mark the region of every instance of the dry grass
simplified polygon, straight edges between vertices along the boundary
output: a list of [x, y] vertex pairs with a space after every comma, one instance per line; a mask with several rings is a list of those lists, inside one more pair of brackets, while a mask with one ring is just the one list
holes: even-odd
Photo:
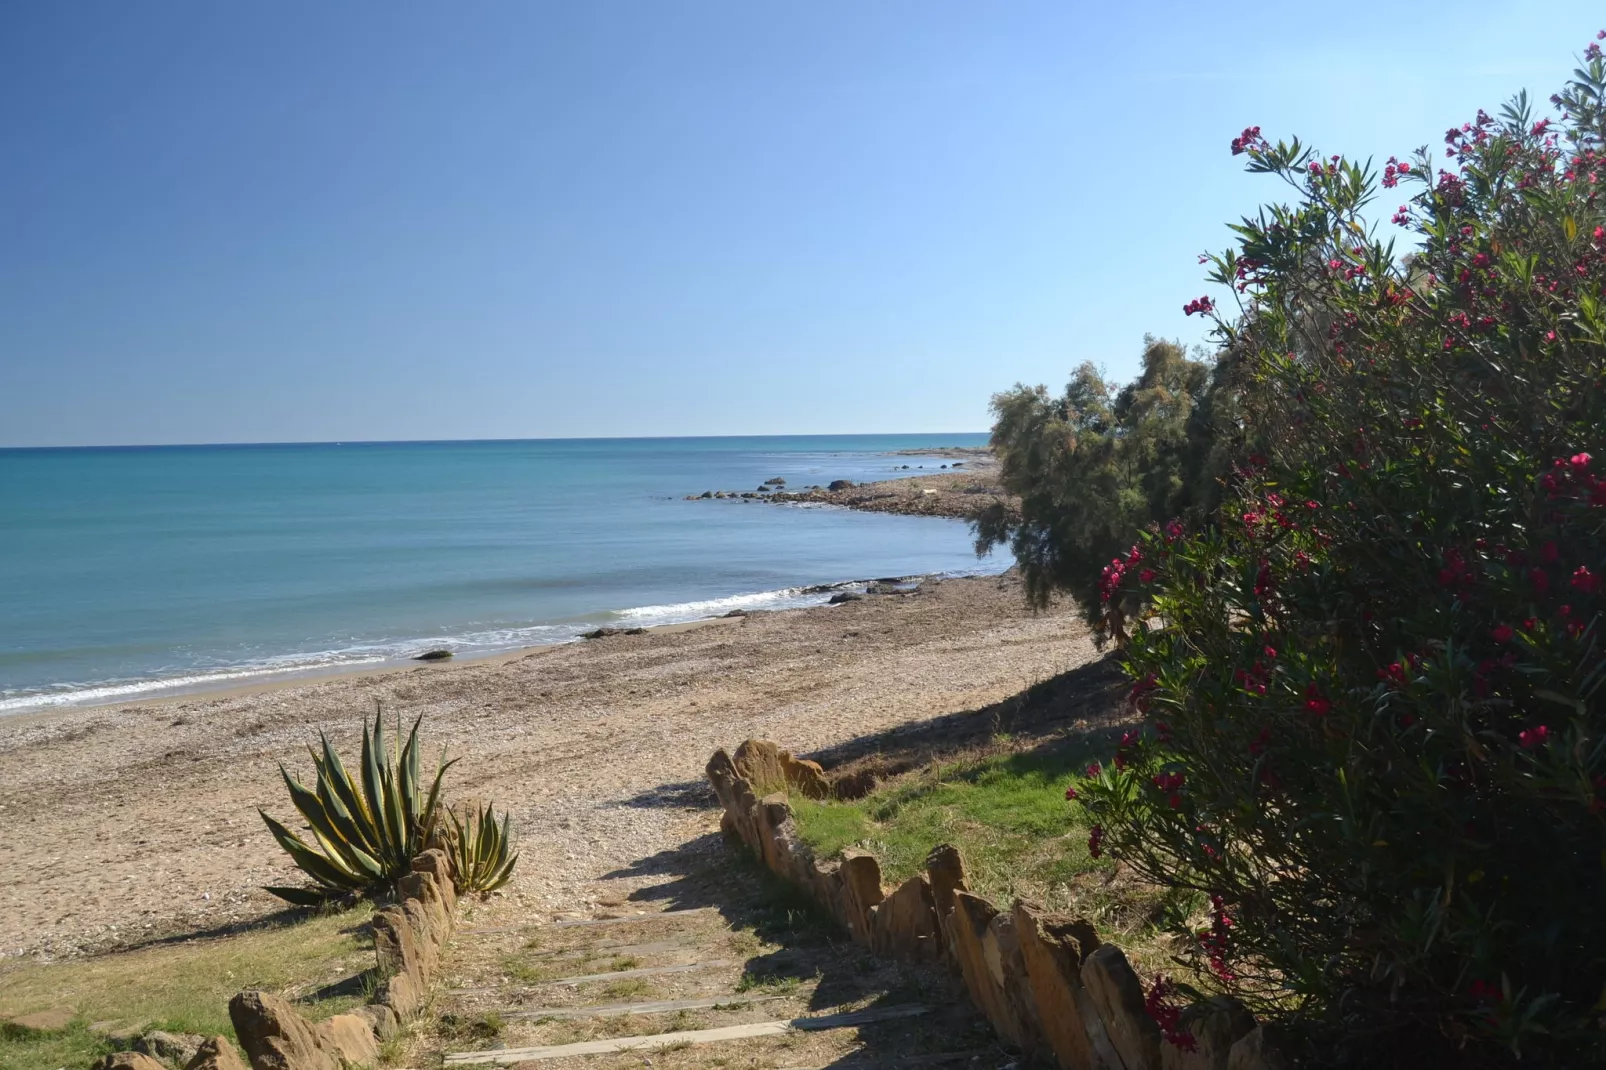
[[110, 1046], [104, 1033], [156, 1028], [179, 1032], [234, 1036], [227, 1009], [229, 999], [244, 988], [266, 989], [299, 1001], [309, 1017], [321, 1018], [363, 1003], [374, 960], [366, 910], [358, 909], [220, 936], [170, 942], [55, 963], [21, 963], [0, 969], [0, 1018], [53, 1008], [71, 1009], [78, 1015], [73, 1027], [58, 1034], [31, 1034], [12, 1029], [0, 1035], [0, 1070], [85, 1064]]

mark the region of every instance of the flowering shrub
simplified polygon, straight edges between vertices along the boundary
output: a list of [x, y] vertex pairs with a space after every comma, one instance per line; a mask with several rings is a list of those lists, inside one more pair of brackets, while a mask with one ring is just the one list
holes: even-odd
[[[1236, 227], [1238, 247], [1212, 258], [1214, 281], [1231, 289], [1238, 314], [1207, 308], [1227, 359], [1241, 362], [1246, 443], [1217, 523], [1204, 530], [1154, 529], [1123, 555], [1113, 585], [1149, 619], [1126, 648], [1134, 699], [1155, 721], [1071, 790], [1096, 823], [1094, 848], [1122, 859], [1148, 878], [1208, 896], [1210, 919], [1182, 935], [1198, 969], [1306, 1042], [1313, 1062], [1371, 1066], [1606, 1065], [1606, 717], [1601, 615], [1606, 600], [1606, 284], [1606, 67], [1593, 44], [1551, 118], [1536, 119], [1525, 96], [1446, 133], [1442, 165], [1425, 149], [1374, 168], [1245, 130], [1231, 150], [1294, 194]], [[1393, 220], [1416, 236], [1406, 256], [1371, 228], [1361, 210], [1379, 190], [1400, 190]], [[1170, 1027], [1170, 982], [1151, 1003]]]

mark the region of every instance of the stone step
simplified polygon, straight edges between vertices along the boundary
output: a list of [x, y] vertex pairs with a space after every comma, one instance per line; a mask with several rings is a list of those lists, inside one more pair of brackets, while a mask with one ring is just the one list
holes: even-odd
[[552, 923], [552, 928], [563, 928], [605, 926], [666, 919], [676, 919], [713, 912], [715, 907], [699, 907], [676, 910], [644, 913], [617, 917], [584, 919], [565, 919]]
[[652, 967], [645, 967], [568, 977], [540, 983], [544, 986], [615, 980], [669, 974], [693, 972], [701, 970], [734, 966], [735, 962], [728, 960], [711, 960], [700, 963], [686, 963]]
[[817, 1031], [850, 1027], [925, 1014], [930, 1009], [920, 1005], [900, 1005], [836, 1014], [722, 1027], [536, 1047], [446, 1054], [443, 1060], [445, 1066], [482, 1065], [505, 1065], [593, 1054], [603, 1054], [783, 1035], [793, 1030]]
[[623, 1003], [574, 1007], [555, 1007], [500, 1012], [500, 1017], [506, 1020], [525, 1020], [545, 1018], [582, 1018], [675, 1013], [679, 1011], [717, 1008], [732, 1010], [742, 1009], [749, 1005], [787, 998], [783, 996], [763, 996], [751, 997], [724, 995], [693, 999]]
[[527, 958], [551, 958], [559, 960], [592, 956], [596, 957], [613, 956], [640, 954], [656, 954], [687, 949], [691, 946], [685, 940], [669, 940], [647, 943], [626, 943], [620, 942], [596, 944], [578, 948], [539, 950], [525, 952]]
[[707, 969], [728, 967], [736, 964], [729, 960], [711, 960], [701, 963], [687, 963], [625, 970], [558, 978], [531, 985], [513, 986], [488, 986], [448, 989], [449, 994], [458, 995], [514, 990], [524, 991], [557, 985], [570, 985], [588, 982], [691, 972]]

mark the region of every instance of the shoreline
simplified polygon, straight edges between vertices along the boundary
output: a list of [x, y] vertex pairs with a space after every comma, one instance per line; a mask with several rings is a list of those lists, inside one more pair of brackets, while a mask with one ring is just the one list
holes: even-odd
[[462, 759], [449, 778], [449, 796], [482, 798], [511, 814], [524, 856], [505, 906], [533, 919], [590, 906], [618, 889], [640, 859], [716, 833], [702, 773], [709, 752], [751, 736], [784, 738], [804, 753], [1001, 700], [1097, 655], [1090, 634], [1072, 611], [1032, 612], [1016, 576], [1009, 574], [923, 581], [915, 588], [826, 605], [693, 622], [482, 659], [91, 708], [55, 709], [0, 720], [0, 963], [91, 954], [247, 925], [281, 908], [261, 887], [301, 881], [254, 812], [259, 808], [283, 818], [289, 810], [278, 765], [305, 772], [307, 743], [323, 732], [346, 754], [378, 702], [405, 721], [422, 716], [425, 746]]
[[[0, 723], [65, 711], [176, 701], [189, 697], [287, 687], [325, 679], [384, 674], [417, 667], [416, 654], [433, 649], [452, 650], [451, 664], [465, 664], [511, 657], [567, 645], [585, 637], [583, 629], [599, 627], [632, 628], [631, 614], [708, 602], [774, 599], [776, 606], [755, 605], [751, 611], [763, 612], [812, 604], [792, 601], [816, 591], [859, 589], [874, 581], [861, 579], [732, 594], [672, 605], [631, 606], [595, 611], [593, 622], [528, 623], [515, 630], [574, 632], [509, 646], [481, 643], [476, 636], [383, 640], [390, 650], [367, 659], [350, 659], [360, 648], [282, 655], [277, 659], [293, 663], [276, 667], [271, 661], [177, 671], [173, 676], [106, 680], [0, 698]], [[764, 501], [801, 507], [838, 507], [853, 511], [970, 520], [998, 503], [1014, 508], [993, 475], [997, 465], [988, 447], [951, 446], [888, 451], [886, 457], [950, 458], [968, 470], [912, 474], [855, 484], [834, 491], [820, 488], [761, 496], [752, 492], [730, 493], [726, 501]], [[640, 626], [654, 629], [718, 618], [718, 612]], [[951, 575], [996, 575], [996, 569], [981, 567], [947, 573]], [[466, 651], [453, 644], [465, 643], [482, 649]]]
[[[160, 680], [136, 682], [152, 692], [79, 701], [57, 701], [10, 711], [0, 710], [0, 725], [38, 720], [54, 714], [168, 705], [179, 702], [264, 694], [324, 681], [365, 677], [379, 677], [419, 670], [438, 670], [482, 664], [495, 665], [595, 640], [591, 632], [568, 637], [468, 655], [455, 654], [447, 660], [421, 660], [416, 656], [369, 663], [320, 666], [254, 673], [242, 671], [237, 682], [218, 680], [164, 686]], [[1002, 575], [1013, 565], [1000, 570], [979, 569], [962, 573], [913, 574], [894, 578], [867, 578], [789, 587], [774, 591], [742, 592], [728, 598], [784, 597], [821, 599], [817, 602], [733, 610], [726, 613], [640, 626], [640, 632], [667, 634], [735, 621], [752, 614], [814, 608], [827, 603], [834, 593], [861, 593], [889, 581], [923, 583], [934, 580]], [[624, 628], [606, 624], [603, 628], [622, 633], [636, 628], [623, 619]], [[628, 607], [611, 613], [628, 613], [638, 607]], [[418, 647], [430, 647], [421, 640]]]

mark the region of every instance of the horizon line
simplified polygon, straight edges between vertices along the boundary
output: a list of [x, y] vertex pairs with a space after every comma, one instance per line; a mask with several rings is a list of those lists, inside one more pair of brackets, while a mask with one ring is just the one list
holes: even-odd
[[256, 448], [294, 446], [349, 446], [556, 442], [658, 441], [749, 438], [762, 439], [795, 438], [885, 437], [959, 435], [989, 435], [989, 430], [974, 431], [918, 431], [738, 434], [589, 436], [383, 439], [307, 439], [206, 442], [41, 445], [0, 445], [1, 452], [88, 450], [140, 450], [230, 448]]

